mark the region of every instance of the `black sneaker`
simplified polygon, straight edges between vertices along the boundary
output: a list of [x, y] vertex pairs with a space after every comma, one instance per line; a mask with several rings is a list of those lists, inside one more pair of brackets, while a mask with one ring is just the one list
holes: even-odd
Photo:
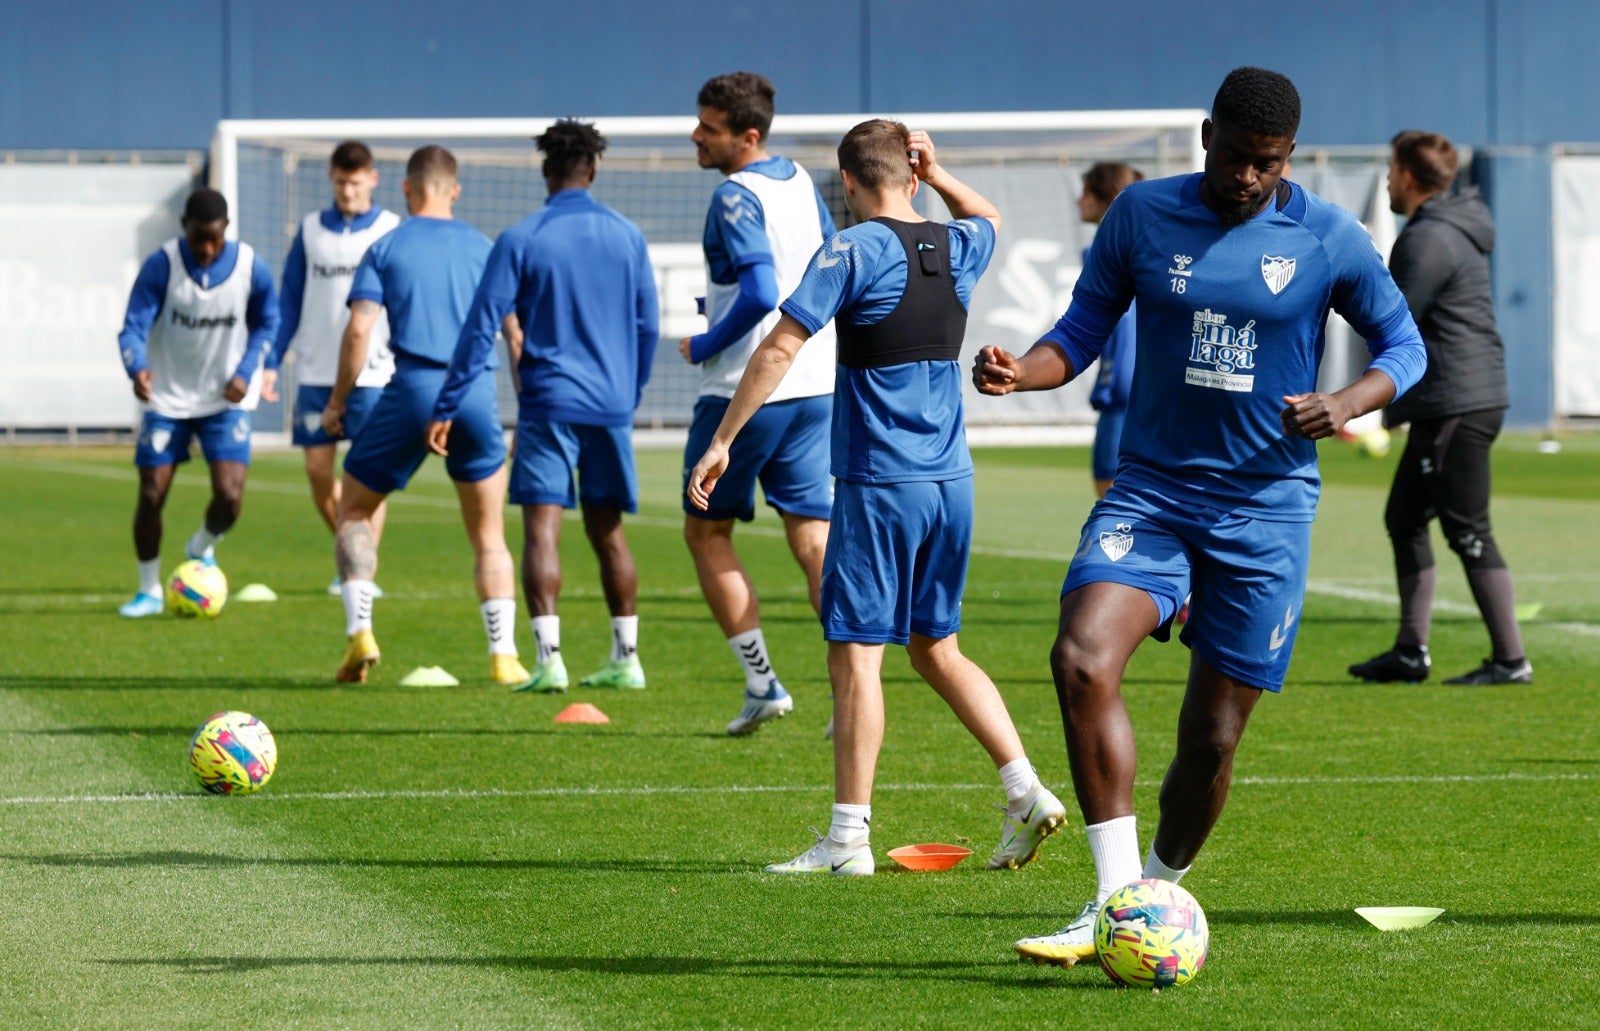
[[1511, 684], [1531, 684], [1533, 680], [1533, 671], [1530, 663], [1525, 658], [1509, 663], [1502, 663], [1491, 658], [1485, 660], [1479, 668], [1463, 675], [1448, 679], [1443, 683], [1451, 685], [1481, 686]]
[[1428, 678], [1431, 665], [1431, 660], [1425, 647], [1415, 651], [1405, 650], [1395, 647], [1365, 662], [1348, 666], [1348, 672], [1353, 676], [1371, 682], [1383, 683], [1398, 681], [1412, 683], [1422, 682]]

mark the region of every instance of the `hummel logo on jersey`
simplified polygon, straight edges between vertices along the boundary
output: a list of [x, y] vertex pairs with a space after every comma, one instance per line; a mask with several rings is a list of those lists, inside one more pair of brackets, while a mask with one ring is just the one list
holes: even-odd
[[1112, 562], [1118, 561], [1130, 551], [1135, 538], [1131, 532], [1131, 525], [1126, 523], [1117, 523], [1114, 531], [1102, 532], [1099, 537], [1099, 544], [1102, 550]]
[[195, 316], [175, 308], [172, 312], [172, 322], [190, 329], [205, 329], [221, 327], [232, 328], [237, 324], [239, 317], [236, 312], [218, 316]]
[[320, 263], [312, 263], [312, 269], [315, 275], [322, 278], [352, 278], [358, 267], [351, 265], [327, 265]]
[[816, 261], [817, 268], [822, 269], [830, 268], [838, 264], [853, 245], [849, 242], [843, 240], [841, 234], [836, 234], [833, 238], [828, 249], [819, 251]]
[[1292, 258], [1262, 255], [1261, 260], [1261, 274], [1270, 291], [1275, 295], [1280, 294], [1293, 278], [1296, 266], [1296, 260]]
[[1188, 268], [1193, 262], [1193, 257], [1186, 255], [1179, 254], [1173, 256], [1173, 267], [1168, 268], [1168, 274], [1187, 277], [1192, 276], [1193, 271]]
[[1270, 650], [1275, 651], [1279, 650], [1286, 644], [1288, 639], [1287, 635], [1294, 622], [1295, 618], [1291, 608], [1286, 608], [1285, 616], [1283, 622], [1273, 628], [1270, 641]]
[[724, 216], [725, 220], [731, 224], [737, 224], [747, 212], [742, 203], [743, 198], [735, 194], [729, 194], [722, 197], [722, 201], [726, 209]]

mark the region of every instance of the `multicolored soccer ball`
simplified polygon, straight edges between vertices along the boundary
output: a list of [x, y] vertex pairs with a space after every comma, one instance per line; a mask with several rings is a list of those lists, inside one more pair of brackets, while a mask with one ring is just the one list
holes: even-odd
[[1095, 921], [1094, 942], [1101, 967], [1116, 983], [1131, 987], [1158, 989], [1184, 984], [1196, 975], [1208, 956], [1209, 930], [1203, 910], [1190, 893], [1172, 882], [1142, 878], [1117, 889], [1102, 906]]
[[200, 617], [213, 618], [219, 614], [228, 599], [228, 585], [226, 577], [217, 566], [198, 560], [189, 560], [177, 567], [171, 575], [166, 594], [169, 612], [180, 617]]
[[267, 726], [251, 714], [237, 711], [225, 711], [212, 716], [194, 733], [189, 750], [191, 766], [205, 790], [217, 794], [251, 793], [260, 790], [272, 776], [277, 762], [277, 751], [274, 738]]

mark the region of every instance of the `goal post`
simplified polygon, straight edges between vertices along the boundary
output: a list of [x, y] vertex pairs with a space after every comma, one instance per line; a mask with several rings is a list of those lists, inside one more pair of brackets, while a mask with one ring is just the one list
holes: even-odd
[[[972, 300], [966, 342], [968, 356], [986, 343], [1023, 351], [1048, 329], [1065, 308], [1093, 228], [1080, 223], [1076, 205], [1083, 173], [1097, 161], [1125, 161], [1151, 178], [1199, 170], [1203, 162], [1200, 110], [927, 113], [894, 116], [933, 135], [942, 164], [995, 203], [1004, 218], [994, 257]], [[380, 173], [377, 203], [404, 213], [400, 189], [406, 157], [418, 146], [439, 142], [456, 154], [463, 191], [455, 213], [492, 237], [543, 205], [546, 193], [534, 140], [555, 118], [226, 120], [217, 124], [211, 155], [211, 184], [229, 198], [232, 229], [278, 271], [304, 214], [328, 206], [327, 158], [337, 141], [357, 138], [372, 147]], [[698, 167], [690, 140], [694, 117], [594, 117], [609, 145], [594, 187], [595, 196], [639, 225], [649, 243], [661, 304], [661, 334], [653, 374], [636, 417], [638, 427], [682, 429], [690, 421], [697, 378], [677, 352], [677, 340], [706, 328], [695, 301], [706, 292], [700, 247], [707, 205], [721, 176]], [[968, 389], [967, 422], [985, 441], [1080, 438], [1093, 421], [1087, 376], [1061, 390], [994, 401]], [[809, 169], [840, 227], [851, 224], [836, 170], [836, 145], [845, 132], [868, 115], [778, 115], [769, 133], [768, 151], [790, 157]], [[931, 217], [947, 217], [930, 190], [917, 203]], [[509, 377], [502, 373], [502, 412], [515, 411]]]

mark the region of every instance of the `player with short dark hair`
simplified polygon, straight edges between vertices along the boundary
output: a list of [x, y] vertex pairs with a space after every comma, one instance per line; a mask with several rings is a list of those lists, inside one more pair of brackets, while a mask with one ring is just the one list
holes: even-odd
[[[390, 492], [404, 489], [429, 452], [428, 424], [491, 247], [488, 238], [452, 214], [460, 191], [453, 154], [432, 144], [411, 154], [403, 189], [411, 217], [369, 247], [355, 272], [349, 295], [350, 316], [341, 343], [337, 376], [321, 421], [330, 434], [341, 433], [346, 400], [365, 365], [373, 325], [386, 309], [396, 369], [345, 460], [335, 551], [346, 618], [347, 649], [335, 675], [338, 682], [363, 682], [381, 655], [371, 624], [378, 545], [372, 519]], [[465, 386], [448, 440], [447, 472], [454, 483], [475, 558], [475, 583], [489, 648], [491, 680], [512, 685], [528, 678], [515, 647], [515, 579], [504, 535], [505, 445], [498, 413], [491, 352], [481, 373]], [[508, 319], [506, 336], [519, 345], [516, 327]]]
[[[1098, 359], [1097, 374], [1089, 399], [1091, 406], [1097, 413], [1096, 431], [1091, 454], [1092, 473], [1098, 497], [1103, 497], [1114, 479], [1122, 429], [1126, 417], [1128, 393], [1131, 387], [1135, 353], [1133, 343], [1135, 320], [1131, 310], [1121, 319]], [[1098, 162], [1085, 173], [1078, 205], [1081, 221], [1096, 225], [1102, 221], [1111, 204], [1126, 186], [1144, 179], [1143, 174], [1129, 165], [1118, 162]], [[1083, 258], [1087, 262], [1087, 247]]]
[[519, 386], [519, 410], [510, 499], [522, 507], [525, 534], [522, 573], [538, 655], [532, 675], [513, 689], [565, 692], [569, 681], [561, 651], [557, 605], [562, 575], [559, 545], [564, 510], [580, 504], [587, 536], [599, 562], [601, 583], [611, 616], [612, 640], [609, 662], [579, 682], [585, 686], [643, 688], [647, 683], [638, 655], [637, 572], [622, 526], [622, 512], [636, 513], [638, 489], [632, 441], [633, 416], [650, 373], [659, 337], [654, 277], [645, 237], [634, 224], [593, 198], [590, 189], [607, 142], [592, 124], [562, 119], [537, 138], [549, 197], [544, 208], [499, 235], [462, 330], [427, 433], [434, 451], [446, 455], [447, 439], [467, 386], [479, 377], [492, 350], [496, 332], [508, 318], [521, 326], [524, 343], [513, 359]]
[[[291, 416], [291, 443], [304, 449], [304, 463], [314, 506], [331, 531], [337, 526], [340, 490], [334, 467], [338, 441], [356, 436], [393, 371], [387, 321], [379, 316], [368, 338], [368, 357], [340, 411], [343, 433], [337, 437], [324, 430], [321, 420], [336, 381], [340, 342], [349, 319], [348, 296], [355, 270], [368, 247], [399, 224], [400, 216], [373, 203], [373, 193], [380, 181], [370, 148], [360, 141], [348, 140], [337, 145], [330, 156], [328, 176], [334, 196], [331, 206], [304, 216], [286, 257], [281, 282], [282, 319], [276, 343], [267, 353], [264, 399], [276, 400], [274, 388], [278, 367], [292, 352], [296, 387]], [[386, 508], [380, 505], [373, 515], [374, 537], [380, 537]], [[339, 580], [335, 577], [329, 593], [339, 593]]]
[[[1281, 177], [1295, 145], [1300, 105], [1293, 83], [1274, 71], [1242, 67], [1226, 76], [1202, 129], [1204, 172], [1129, 185], [1105, 216], [1069, 308], [1053, 330], [1019, 358], [993, 346], [980, 349], [973, 372], [977, 389], [988, 394], [1059, 387], [1090, 365], [1130, 303], [1137, 299], [1137, 358], [1117, 480], [1090, 512], [1063, 584], [1059, 630], [1050, 660], [1062, 713], [1074, 784], [1097, 874], [1096, 895], [1062, 931], [1016, 943], [1024, 957], [1067, 966], [1093, 954], [1092, 927], [1099, 905], [1113, 890], [1142, 876], [1178, 881], [1196, 857], [1224, 806], [1238, 742], [1261, 694], [1281, 690], [1301, 618], [1319, 479], [1315, 441], [1333, 436], [1348, 420], [1384, 405], [1417, 381], [1427, 360], [1409, 310], [1365, 231], [1351, 215]], [[1160, 823], [1142, 865], [1134, 814], [1135, 739], [1119, 686], [1128, 660], [1146, 636], [1167, 640], [1175, 614], [1192, 587], [1194, 606], [1180, 639], [1191, 649], [1189, 678], [1178, 722], [1177, 748], [1160, 793]], [[1338, 310], [1368, 342], [1374, 360], [1356, 381], [1330, 394], [1315, 390], [1328, 310]]]
[[[965, 436], [959, 356], [972, 291], [991, 258], [1000, 217], [994, 206], [939, 165], [931, 138], [893, 121], [874, 119], [855, 126], [837, 150], [847, 203], [861, 223], [834, 235], [813, 257], [798, 287], [782, 306], [782, 317], [754, 354], [703, 456], [688, 474], [687, 498], [704, 510], [730, 466], [734, 441], [782, 379], [811, 335], [832, 322], [839, 336], [830, 468], [837, 481], [823, 575], [821, 614], [834, 695], [836, 795], [828, 834], [794, 860], [767, 867], [768, 872], [867, 875], [876, 870], [869, 840], [872, 786], [885, 726], [881, 666], [886, 643], [905, 645], [914, 670], [944, 699], [997, 765], [1006, 800], [1001, 839], [988, 867], [1013, 869], [1032, 861], [1042, 841], [1065, 821], [1065, 807], [1037, 779], [998, 690], [983, 670], [963, 655], [956, 640], [973, 526], [973, 467]], [[928, 222], [911, 204], [923, 182], [937, 192], [957, 220], [947, 224]]]
[[212, 496], [202, 523], [186, 543], [186, 557], [214, 564], [214, 546], [239, 517], [250, 458], [250, 414], [259, 400], [261, 356], [278, 332], [279, 311], [270, 270], [248, 244], [227, 240], [228, 204], [219, 191], [202, 188], [190, 193], [180, 222], [183, 232], [146, 258], [133, 284], [119, 341], [122, 360], [137, 399], [145, 405], [134, 460], [139, 472], [139, 496], [134, 519], [134, 536], [140, 583], [138, 593], [118, 610], [124, 617], [139, 618], [162, 612], [164, 594], [159, 560], [163, 510], [177, 465], [189, 460], [190, 441], [197, 436], [210, 469]]
[[[777, 304], [797, 286], [813, 253], [834, 233], [834, 222], [806, 170], [788, 158], [768, 154], [765, 140], [773, 115], [773, 87], [763, 76], [737, 71], [708, 80], [698, 95], [699, 119], [692, 136], [701, 168], [715, 168], [726, 177], [713, 194], [703, 239], [707, 270], [707, 332], [680, 340], [680, 354], [699, 369], [699, 390], [685, 452], [684, 472], [706, 448], [757, 345], [778, 320]], [[705, 599], [745, 676], [742, 710], [726, 727], [728, 734], [744, 735], [791, 711], [794, 703], [773, 670], [761, 628], [759, 598], [733, 543], [734, 522], [754, 519], [757, 482], [782, 519], [789, 547], [805, 575], [813, 608], [817, 608], [833, 487], [826, 472], [835, 344], [831, 325], [819, 328], [737, 444], [719, 496], [705, 512], [684, 501], [685, 536]]]
[[1417, 385], [1394, 402], [1385, 413], [1386, 423], [1410, 423], [1406, 445], [1395, 471], [1383, 518], [1394, 552], [1401, 620], [1393, 648], [1348, 668], [1352, 675], [1374, 682], [1419, 682], [1429, 677], [1431, 662], [1428, 645], [1437, 575], [1429, 525], [1436, 517], [1448, 545], [1462, 561], [1472, 595], [1489, 634], [1492, 654], [1477, 668], [1444, 681], [1448, 684], [1475, 686], [1532, 683], [1533, 671], [1516, 618], [1514, 580], [1492, 531], [1490, 453], [1509, 405], [1505, 347], [1497, 329], [1490, 284], [1490, 255], [1496, 236], [1491, 214], [1475, 186], [1451, 193], [1458, 161], [1452, 143], [1439, 134], [1410, 130], [1393, 137], [1388, 186], [1391, 210], [1408, 218], [1392, 249], [1389, 266], [1420, 328], [1429, 356], [1428, 370]]

